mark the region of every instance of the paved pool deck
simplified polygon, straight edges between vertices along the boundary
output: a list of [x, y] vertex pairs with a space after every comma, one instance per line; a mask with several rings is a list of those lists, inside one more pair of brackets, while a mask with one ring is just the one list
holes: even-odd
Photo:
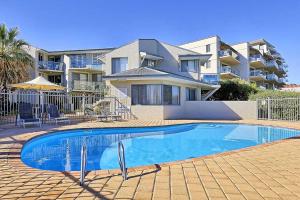
[[[105, 170], [90, 172], [87, 176], [85, 187], [79, 186], [79, 173], [56, 172], [39, 170], [28, 167], [21, 162], [20, 153], [22, 146], [27, 140], [35, 136], [47, 133], [49, 131], [76, 128], [101, 127], [123, 127], [152, 126], [200, 122], [204, 122], [197, 120], [136, 121], [125, 122], [84, 122], [76, 124], [61, 126], [44, 126], [40, 128], [26, 128], [0, 129], [0, 199], [181, 199], [254, 199], [300, 199], [300, 140], [296, 138], [284, 140], [230, 152], [172, 163], [130, 169], [128, 181], [123, 181], [118, 170], [109, 171]], [[300, 129], [300, 122], [260, 121], [253, 120], [241, 121], [217, 121], [219, 122], [257, 124], [268, 125]]]

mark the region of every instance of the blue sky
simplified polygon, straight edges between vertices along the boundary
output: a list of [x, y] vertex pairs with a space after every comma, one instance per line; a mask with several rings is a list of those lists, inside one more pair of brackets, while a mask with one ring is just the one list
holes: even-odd
[[292, 0], [279, 1], [271, 0], [253, 0], [249, 1], [235, 0], [209, 0], [205, 1], [197, 0], [176, 1], [172, 0], [154, 0], [150, 1], [138, 0], [111, 0], [107, 1], [101, 0], [30, 0], [23, 1], [17, 0], [0, 0], [0, 23], [4, 23], [11, 27], [18, 26], [21, 31], [21, 37], [33, 45], [49, 50], [115, 47], [122, 45], [138, 38], [154, 38], [172, 44], [178, 44], [218, 34], [226, 43], [234, 43], [263, 38], [274, 44], [286, 60], [289, 66], [289, 83], [300, 83], [300, 0]]

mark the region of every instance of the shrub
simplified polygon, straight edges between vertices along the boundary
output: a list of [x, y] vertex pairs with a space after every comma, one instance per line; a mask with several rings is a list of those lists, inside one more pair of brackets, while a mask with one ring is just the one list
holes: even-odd
[[268, 98], [275, 99], [287, 98], [300, 97], [300, 93], [298, 92], [278, 91], [280, 90], [259, 90], [258, 92], [249, 96], [249, 100], [264, 99]]
[[250, 95], [258, 92], [258, 89], [255, 84], [252, 84], [242, 80], [238, 79], [233, 79], [231, 80], [225, 80], [220, 82], [221, 87], [220, 88], [210, 99], [211, 100], [236, 100], [234, 101], [243, 100], [248, 100], [248, 99]]

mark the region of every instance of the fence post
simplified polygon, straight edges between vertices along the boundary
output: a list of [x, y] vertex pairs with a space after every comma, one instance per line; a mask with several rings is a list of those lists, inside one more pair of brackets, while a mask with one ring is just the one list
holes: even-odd
[[85, 96], [86, 98], [85, 94], [83, 94], [82, 101], [82, 102], [83, 116], [85, 113], [85, 98], [86, 100]]
[[270, 103], [271, 105], [271, 100], [269, 96], [267, 99], [267, 104], [268, 108], [267, 106], [268, 114], [268, 120], [271, 120], [271, 108]]

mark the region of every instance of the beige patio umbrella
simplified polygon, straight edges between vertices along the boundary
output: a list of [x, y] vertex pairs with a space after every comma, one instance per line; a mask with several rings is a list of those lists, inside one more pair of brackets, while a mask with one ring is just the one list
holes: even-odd
[[38, 76], [38, 77], [32, 80], [26, 82], [14, 84], [9, 85], [13, 88], [23, 89], [34, 90], [44, 91], [55, 90], [64, 90], [65, 88], [56, 84], [53, 83], [47, 80], [43, 77], [42, 76]]
[[42, 113], [44, 110], [44, 98], [43, 91], [60, 90], [64, 90], [65, 88], [56, 84], [53, 83], [47, 80], [43, 77], [42, 76], [38, 76], [38, 77], [30, 81], [24, 82], [23, 83], [11, 84], [10, 87], [18, 89], [37, 90], [40, 92], [40, 100], [42, 108]]

